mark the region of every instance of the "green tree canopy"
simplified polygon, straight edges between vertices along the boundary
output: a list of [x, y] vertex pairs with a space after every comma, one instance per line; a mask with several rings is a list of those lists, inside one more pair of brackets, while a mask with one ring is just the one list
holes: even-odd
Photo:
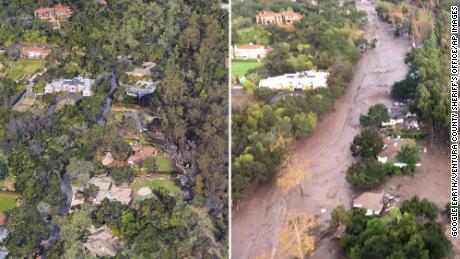
[[402, 162], [407, 164], [407, 166], [412, 172], [415, 168], [415, 165], [420, 162], [421, 159], [416, 145], [404, 145], [400, 150], [397, 155], [397, 159]]
[[13, 209], [8, 220], [7, 227], [9, 229], [10, 233], [5, 243], [5, 245], [9, 251], [11, 256], [15, 256], [19, 258], [24, 258], [33, 257], [39, 254], [41, 241], [47, 239], [49, 232], [43, 219], [39, 212], [35, 208], [26, 205]]
[[376, 158], [377, 154], [381, 151], [384, 145], [383, 140], [379, 133], [377, 131], [370, 129], [364, 129], [360, 134], [355, 137], [350, 147], [353, 156], [359, 156], [363, 158]]
[[386, 177], [393, 174], [395, 170], [394, 166], [390, 164], [384, 163], [386, 164], [381, 163], [374, 159], [369, 159], [364, 161], [352, 164], [348, 169], [346, 173], [346, 178], [349, 183], [359, 190], [365, 191], [366, 190], [370, 190], [380, 186], [385, 181]]
[[365, 216], [365, 210], [363, 209], [352, 211], [334, 210], [334, 215], [339, 215], [345, 219], [341, 223], [346, 225], [346, 231], [340, 241], [340, 250], [350, 258], [433, 258], [437, 259], [448, 258], [452, 251], [452, 242], [447, 238], [443, 225], [432, 220], [424, 220], [420, 221], [418, 216], [429, 211], [429, 217], [437, 217], [437, 212], [433, 204], [427, 201], [420, 202], [417, 198], [404, 202], [400, 212], [398, 208], [393, 208], [391, 213], [380, 218]]
[[368, 112], [367, 115], [361, 115], [360, 118], [360, 122], [361, 126], [366, 127], [367, 127], [374, 126], [372, 127], [379, 126], [382, 122], [386, 122], [390, 120], [388, 109], [384, 104], [377, 104], [370, 107]]

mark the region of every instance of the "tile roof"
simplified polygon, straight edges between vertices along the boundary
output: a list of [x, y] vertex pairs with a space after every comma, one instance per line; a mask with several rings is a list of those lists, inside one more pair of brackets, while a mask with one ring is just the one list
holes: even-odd
[[281, 13], [271, 12], [263, 11], [259, 13], [258, 16], [265, 17], [270, 17], [279, 16], [280, 14]]
[[38, 8], [35, 12], [39, 14], [44, 14], [49, 12], [52, 11], [52, 8], [45, 7], [41, 7], [39, 8]]
[[43, 47], [31, 46], [33, 47], [24, 47], [22, 48], [22, 52], [40, 52], [46, 54], [51, 52], [51, 49]]
[[125, 167], [129, 165], [128, 162], [124, 161], [117, 160], [113, 160], [112, 162], [107, 165], [107, 167]]
[[156, 154], [156, 150], [154, 147], [150, 146], [148, 146], [136, 145], [132, 147], [132, 151], [135, 153], [129, 157], [128, 160], [129, 163], [140, 163], [142, 162], [148, 157]]
[[285, 11], [281, 13], [283, 16], [294, 17], [301, 17], [303, 16], [295, 12], [291, 11]]
[[242, 49], [255, 49], [264, 48], [266, 47], [262, 45], [252, 44], [243, 44], [238, 46], [237, 47], [237, 48]]
[[54, 6], [55, 11], [61, 13], [72, 13], [72, 10], [69, 8], [65, 7], [61, 4], [56, 4], [58, 5]]

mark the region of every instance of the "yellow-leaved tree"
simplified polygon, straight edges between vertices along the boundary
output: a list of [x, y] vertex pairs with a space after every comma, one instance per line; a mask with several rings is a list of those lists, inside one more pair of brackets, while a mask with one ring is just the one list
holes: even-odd
[[292, 159], [287, 165], [286, 170], [277, 180], [277, 184], [286, 195], [292, 188], [298, 187], [300, 193], [303, 198], [304, 192], [302, 185], [301, 186], [302, 181], [310, 176], [310, 173], [305, 169], [309, 162], [307, 161], [300, 161], [297, 159]]
[[297, 258], [302, 259], [313, 252], [315, 248], [315, 238], [308, 233], [317, 225], [317, 221], [315, 219], [304, 214], [291, 212], [288, 213], [286, 225], [279, 231], [278, 236], [278, 241], [275, 258], [290, 258], [288, 259]]

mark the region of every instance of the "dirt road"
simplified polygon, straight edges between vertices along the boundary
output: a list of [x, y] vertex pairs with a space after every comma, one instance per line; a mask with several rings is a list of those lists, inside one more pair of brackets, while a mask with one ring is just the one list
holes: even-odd
[[[345, 96], [336, 102], [336, 111], [323, 120], [313, 135], [304, 140], [298, 141], [293, 152], [293, 159], [306, 160], [310, 161], [309, 167], [304, 169], [310, 172], [311, 177], [303, 182], [303, 187], [306, 195], [302, 199], [296, 189], [288, 194], [287, 202], [282, 197], [280, 191], [274, 182], [259, 186], [250, 197], [239, 204], [237, 212], [234, 207], [232, 225], [232, 257], [240, 259], [251, 258], [264, 253], [273, 255], [275, 251], [277, 233], [285, 220], [286, 212], [291, 211], [303, 212], [312, 216], [316, 216], [321, 224], [328, 224], [331, 210], [341, 204], [349, 209], [354, 194], [345, 179], [345, 171], [353, 161], [349, 148], [354, 136], [359, 133], [359, 115], [365, 113], [372, 104], [383, 103], [390, 107], [392, 103], [388, 94], [394, 82], [403, 78], [409, 69], [404, 62], [405, 54], [410, 51], [410, 44], [407, 40], [394, 37], [391, 28], [377, 17], [373, 4], [357, 3], [358, 9], [366, 11], [370, 20], [365, 30], [365, 36], [369, 39], [377, 39], [376, 49], [366, 52], [356, 66], [354, 70], [354, 77]], [[326, 240], [319, 243], [312, 258], [331, 259], [340, 258], [332, 242]], [[435, 163], [448, 165], [448, 157], [447, 162]]]

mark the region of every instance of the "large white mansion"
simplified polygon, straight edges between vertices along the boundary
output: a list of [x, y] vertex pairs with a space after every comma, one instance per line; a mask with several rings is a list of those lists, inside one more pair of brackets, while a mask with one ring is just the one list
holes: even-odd
[[259, 82], [259, 87], [264, 87], [272, 89], [300, 89], [311, 88], [313, 89], [321, 87], [327, 87], [327, 80], [329, 73], [320, 71], [305, 71], [291, 74], [286, 74], [279, 76], [271, 77], [264, 79]]
[[75, 93], [80, 92], [84, 96], [93, 96], [92, 86], [95, 81], [91, 79], [84, 78], [80, 76], [70, 79], [63, 79], [59, 80], [46, 84], [45, 89], [45, 93], [57, 93], [62, 92]]

